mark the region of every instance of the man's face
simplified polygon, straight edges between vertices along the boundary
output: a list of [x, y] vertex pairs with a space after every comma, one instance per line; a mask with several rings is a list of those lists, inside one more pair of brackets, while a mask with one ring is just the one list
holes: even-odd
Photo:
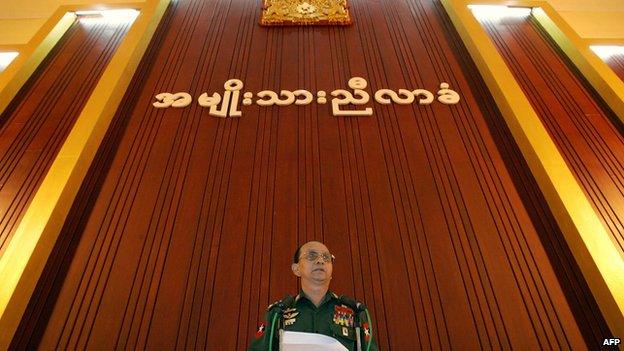
[[[312, 241], [303, 245], [300, 251], [299, 263], [293, 264], [292, 268], [295, 275], [296, 275], [302, 279], [302, 283], [309, 283], [317, 285], [329, 285], [333, 270], [332, 260], [325, 262], [323, 256], [327, 257], [327, 256], [331, 257], [331, 254], [326, 246], [320, 242]], [[310, 262], [309, 257], [317, 256], [314, 260]]]

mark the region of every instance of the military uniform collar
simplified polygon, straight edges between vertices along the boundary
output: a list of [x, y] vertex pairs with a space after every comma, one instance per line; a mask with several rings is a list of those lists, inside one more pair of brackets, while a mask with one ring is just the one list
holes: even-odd
[[[319, 307], [326, 303], [327, 302], [332, 299], [339, 299], [338, 295], [333, 292], [328, 290], [328, 291], [320, 302]], [[311, 303], [312, 304], [311, 300], [309, 298], [302, 289], [299, 293], [295, 298], [295, 303], [297, 303], [301, 300], [304, 299]]]

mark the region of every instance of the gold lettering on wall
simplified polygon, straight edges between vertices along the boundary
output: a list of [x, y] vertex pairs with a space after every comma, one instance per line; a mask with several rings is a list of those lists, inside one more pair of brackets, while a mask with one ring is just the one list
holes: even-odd
[[[373, 110], [370, 106], [359, 109], [341, 109], [341, 106], [353, 105], [360, 106], [368, 104], [371, 96], [365, 90], [368, 84], [364, 78], [358, 77], [352, 77], [348, 82], [348, 86], [353, 92], [343, 89], [338, 89], [331, 91], [331, 103], [333, 116], [373, 116]], [[229, 79], [224, 85], [223, 100], [220, 94], [216, 92], [210, 95], [206, 92], [202, 93], [197, 100], [199, 106], [210, 108], [209, 115], [217, 117], [241, 117], [243, 112], [238, 109], [240, 92], [245, 85], [240, 79]], [[293, 91], [280, 89], [279, 93], [271, 90], [263, 90], [254, 94], [258, 99], [254, 102], [260, 106], [271, 106], [308, 105], [314, 101], [314, 93], [304, 89], [298, 89]], [[435, 98], [433, 93], [424, 89], [398, 89], [398, 93], [392, 89], [383, 88], [376, 91], [373, 95], [376, 102], [385, 105], [393, 103], [404, 105], [415, 103], [426, 105], [432, 104]], [[156, 100], [152, 105], [157, 108], [184, 107], [190, 105], [192, 98], [190, 94], [185, 92], [170, 93], [165, 92], [155, 95]], [[457, 104], [460, 100], [459, 94], [450, 88], [449, 83], [443, 82], [439, 86], [437, 101], [447, 106]], [[246, 91], [243, 95], [242, 106], [250, 106], [253, 102], [254, 92]], [[327, 93], [321, 90], [316, 93], [318, 104], [327, 104]], [[221, 107], [217, 106], [221, 103]]]

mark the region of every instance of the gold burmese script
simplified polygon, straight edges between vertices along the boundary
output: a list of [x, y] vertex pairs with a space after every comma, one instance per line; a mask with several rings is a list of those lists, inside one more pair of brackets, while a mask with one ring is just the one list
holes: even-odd
[[[443, 82], [439, 86], [437, 97], [430, 91], [423, 89], [400, 89], [396, 91], [384, 88], [377, 90], [374, 94], [374, 100], [378, 103], [386, 105], [393, 103], [404, 105], [412, 104], [429, 105], [436, 100], [441, 103], [447, 105], [457, 104], [460, 100], [459, 94], [450, 88], [448, 83]], [[337, 89], [330, 92], [333, 116], [373, 116], [373, 109], [369, 107], [357, 108], [370, 102], [370, 95], [366, 92], [367, 82], [364, 78], [354, 77], [348, 81], [348, 85], [351, 90]], [[242, 117], [242, 112], [239, 108], [239, 102], [244, 84], [240, 79], [231, 79], [225, 82], [223, 95], [216, 92], [211, 95], [204, 93], [199, 96], [197, 100], [198, 105], [209, 109], [209, 115], [217, 117]], [[314, 94], [308, 90], [298, 89], [293, 91], [287, 90], [282, 90], [278, 93], [270, 90], [264, 90], [256, 93], [255, 103], [260, 106], [270, 106], [307, 105], [312, 103], [315, 99], [317, 104], [326, 104], [328, 101], [326, 92], [321, 90]], [[193, 99], [189, 93], [183, 92], [173, 93], [163, 92], [154, 96], [156, 100], [152, 105], [157, 108], [180, 108], [188, 106], [192, 103]], [[254, 93], [247, 91], [242, 94], [242, 106], [248, 106], [253, 104]], [[350, 104], [351, 109], [342, 109]]]
[[347, 25], [352, 23], [346, 0], [265, 0], [260, 21], [261, 25], [269, 26], [290, 25]]

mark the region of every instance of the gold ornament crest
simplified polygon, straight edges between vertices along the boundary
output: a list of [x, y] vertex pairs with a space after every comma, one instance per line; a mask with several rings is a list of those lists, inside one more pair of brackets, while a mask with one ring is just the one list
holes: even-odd
[[264, 0], [264, 5], [260, 21], [260, 25], [271, 26], [304, 25], [348, 25], [352, 23], [346, 0]]

